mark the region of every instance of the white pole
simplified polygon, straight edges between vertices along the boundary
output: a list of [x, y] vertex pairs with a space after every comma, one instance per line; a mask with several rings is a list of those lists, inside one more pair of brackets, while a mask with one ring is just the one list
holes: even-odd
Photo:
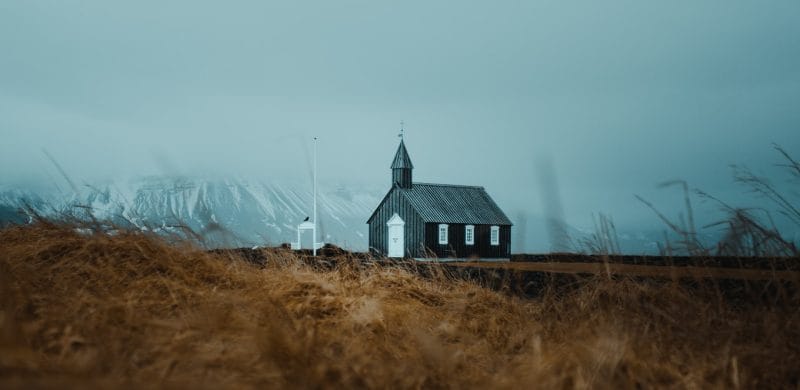
[[317, 247], [316, 249], [317, 241], [317, 230], [316, 232], [317, 224], [317, 161], [317, 137], [314, 137], [314, 168], [313, 181], [314, 179], [313, 188], [314, 193], [313, 196], [313, 219], [314, 223], [313, 230], [313, 238], [312, 242], [313, 252], [313, 256], [316, 257], [317, 253]]

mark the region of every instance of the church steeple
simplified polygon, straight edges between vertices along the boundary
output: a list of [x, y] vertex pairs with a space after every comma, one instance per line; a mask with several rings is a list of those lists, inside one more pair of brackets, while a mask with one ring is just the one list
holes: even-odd
[[393, 186], [396, 185], [401, 188], [412, 189], [412, 174], [413, 166], [403, 141], [401, 137], [401, 141], [391, 166], [392, 174]]

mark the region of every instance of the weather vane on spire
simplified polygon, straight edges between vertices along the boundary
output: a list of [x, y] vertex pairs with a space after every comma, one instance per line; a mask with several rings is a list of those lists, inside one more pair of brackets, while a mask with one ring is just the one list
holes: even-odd
[[402, 140], [404, 136], [404, 121], [401, 120], [400, 123], [401, 128], [399, 133], [398, 136]]

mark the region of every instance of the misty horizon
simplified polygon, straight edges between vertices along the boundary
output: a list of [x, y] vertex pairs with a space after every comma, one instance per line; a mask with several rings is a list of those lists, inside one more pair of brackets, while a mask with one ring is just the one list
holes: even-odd
[[[544, 2], [479, 4], [343, 2], [314, 4], [240, 3], [225, 8], [190, 2], [113, 5], [97, 2], [6, 3], [0, 6], [0, 156], [0, 186], [5, 189], [69, 187], [42, 150], [46, 150], [78, 185], [156, 175], [310, 183], [311, 140], [319, 136], [319, 177], [322, 182], [389, 188], [390, 164], [402, 119], [405, 123], [405, 139], [415, 166], [414, 181], [484, 186], [513, 221], [519, 213], [548, 214], [540, 167], [551, 166], [566, 224], [591, 229], [593, 214], [609, 214], [623, 231], [667, 230], [655, 215], [634, 197], [637, 193], [676, 219], [683, 208], [682, 193], [675, 188], [659, 189], [657, 184], [678, 178], [735, 206], [771, 208], [770, 204], [733, 181], [730, 164], [745, 165], [783, 189], [789, 179], [778, 166], [782, 161], [772, 143], [800, 155], [800, 48], [799, 3], [783, 0], [766, 5], [722, 2], [644, 5], [630, 0], [609, 4]], [[724, 218], [717, 205], [694, 197], [699, 226]], [[792, 227], [776, 213], [779, 225]]]

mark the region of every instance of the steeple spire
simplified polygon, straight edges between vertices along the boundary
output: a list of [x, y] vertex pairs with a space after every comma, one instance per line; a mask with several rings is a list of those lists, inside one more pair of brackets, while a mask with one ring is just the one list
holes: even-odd
[[413, 165], [406, 149], [403, 139], [401, 140], [391, 166], [393, 185], [408, 189], [412, 187], [412, 175]]

